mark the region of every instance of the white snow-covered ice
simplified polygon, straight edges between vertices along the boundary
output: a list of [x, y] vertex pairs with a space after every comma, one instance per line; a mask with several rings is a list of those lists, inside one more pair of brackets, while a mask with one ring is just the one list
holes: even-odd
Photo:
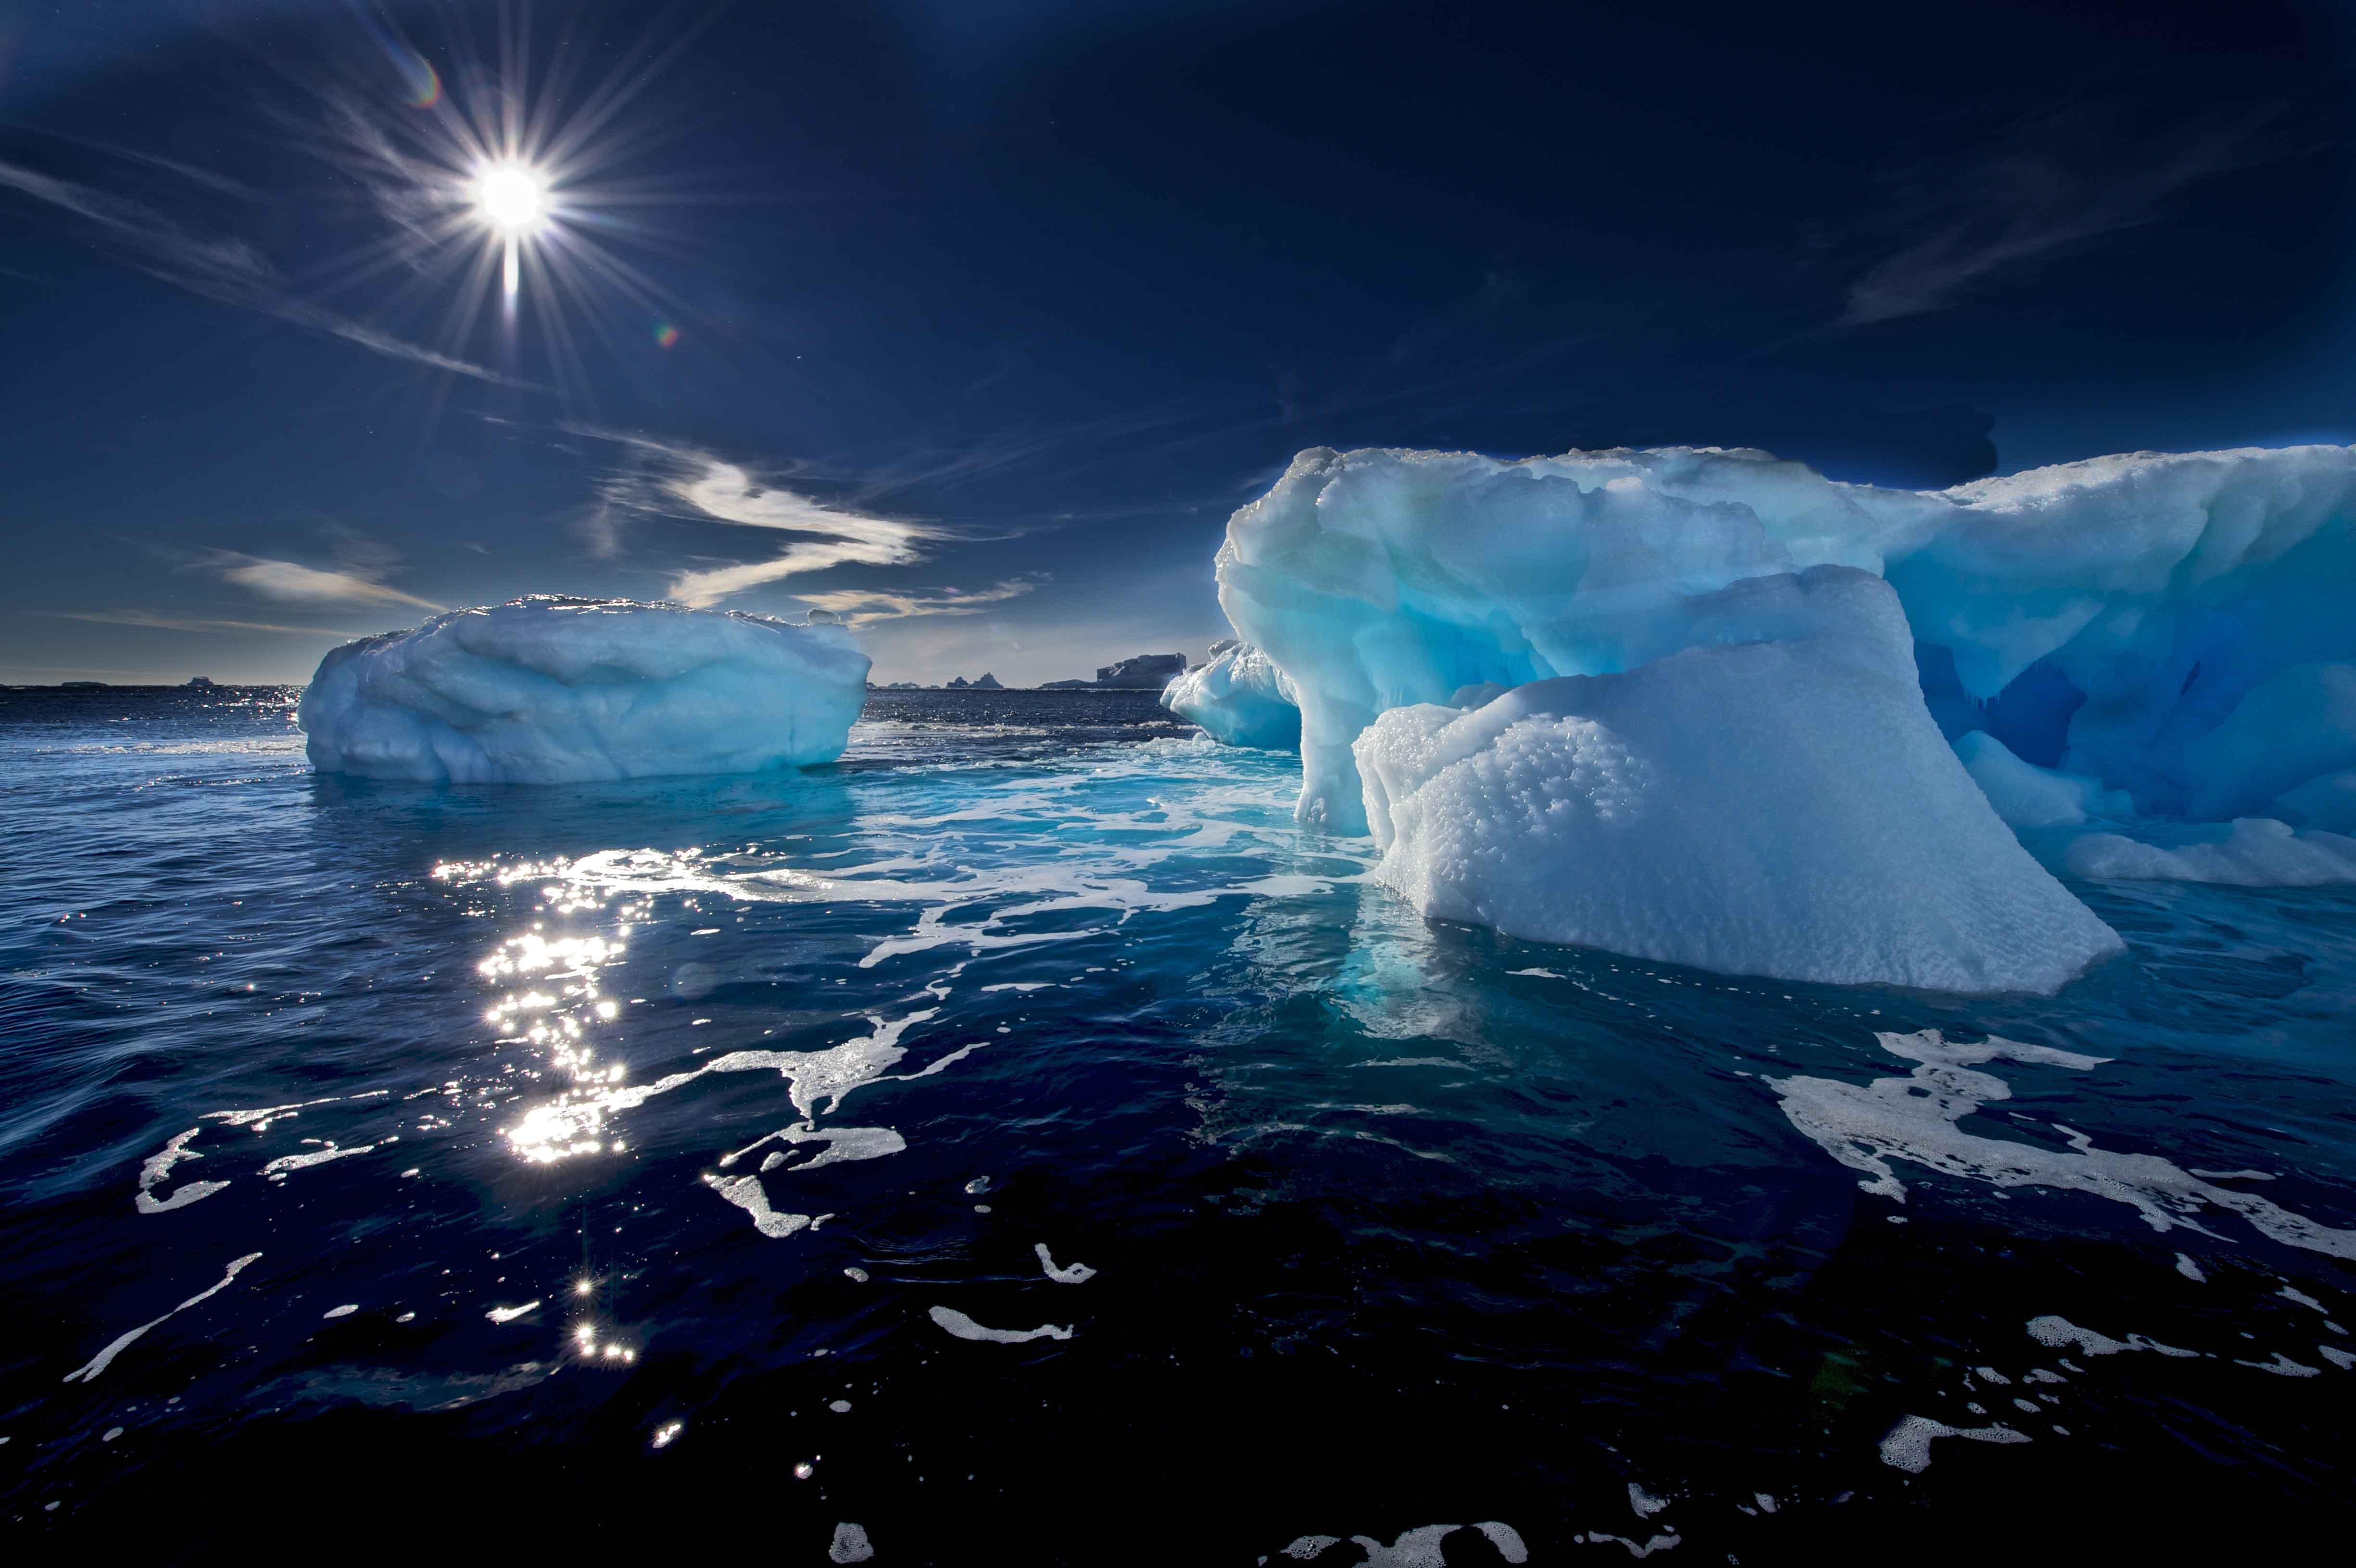
[[1725, 972], [1839, 983], [1879, 982], [1969, 993], [2053, 990], [2123, 944], [2020, 846], [1932, 722], [1907, 666], [1906, 624], [1888, 584], [1853, 568], [1820, 567], [1750, 580], [1686, 603], [1682, 630], [1696, 645], [1619, 674], [1559, 677], [1521, 685], [1468, 711], [1434, 703], [1390, 709], [1356, 738], [1354, 752], [1381, 859], [1375, 875], [1427, 915]]
[[1289, 679], [1262, 651], [1248, 644], [1232, 641], [1213, 646], [1209, 661], [1173, 678], [1163, 691], [1162, 706], [1194, 722], [1223, 744], [1288, 751], [1299, 746], [1301, 728], [1300, 709]]
[[818, 764], [839, 757], [862, 705], [870, 662], [840, 624], [798, 625], [755, 615], [615, 600], [537, 597], [443, 615], [416, 629], [354, 642], [328, 652], [301, 701], [298, 714], [312, 764], [321, 772], [437, 783], [567, 784], [658, 775], [747, 773]]

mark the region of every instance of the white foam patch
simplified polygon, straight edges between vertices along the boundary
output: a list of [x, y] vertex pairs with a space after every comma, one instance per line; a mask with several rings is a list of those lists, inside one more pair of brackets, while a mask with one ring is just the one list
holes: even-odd
[[174, 1165], [183, 1160], [203, 1158], [201, 1152], [187, 1147], [202, 1128], [198, 1127], [181, 1132], [143, 1162], [134, 1205], [137, 1212], [144, 1215], [163, 1213], [184, 1208], [222, 1190], [230, 1183], [227, 1180], [195, 1181], [181, 1186], [161, 1200], [153, 1196], [153, 1189], [162, 1182]]
[[2344, 1371], [2356, 1370], [2356, 1354], [2334, 1346], [2319, 1345], [2318, 1349], [2321, 1356], [2332, 1364]]
[[[1395, 1541], [1387, 1544], [1373, 1536], [1356, 1535], [1347, 1539], [1364, 1551], [1359, 1568], [1444, 1568], [1443, 1541], [1467, 1526], [1441, 1523], [1405, 1531]], [[1470, 1526], [1490, 1541], [1506, 1563], [1520, 1564], [1529, 1561], [1526, 1546], [1513, 1527], [1495, 1520]], [[1343, 1538], [1330, 1535], [1302, 1535], [1280, 1550], [1282, 1555], [1301, 1561], [1314, 1560], [1331, 1547], [1341, 1544]]]
[[2181, 1227], [2226, 1241], [2198, 1221], [2204, 1207], [2230, 1211], [2273, 1241], [2340, 1258], [2356, 1259], [2356, 1232], [2320, 1225], [2259, 1197], [2222, 1188], [2158, 1157], [2096, 1149], [2088, 1136], [2054, 1123], [2069, 1147], [2063, 1149], [1980, 1136], [1959, 1127], [1962, 1118], [2011, 1094], [2004, 1080], [1968, 1069], [1996, 1059], [2084, 1071], [2106, 1060], [1991, 1037], [1976, 1044], [1948, 1043], [1936, 1029], [1910, 1034], [1877, 1033], [1883, 1049], [1921, 1063], [1907, 1076], [1879, 1079], [1868, 1085], [1802, 1076], [1770, 1081], [1793, 1125], [1846, 1167], [1868, 1173], [1862, 1189], [1903, 1202], [1907, 1190], [1887, 1162], [1902, 1158], [1946, 1176], [1976, 1179], [2000, 1188], [2034, 1187], [2084, 1192], [2134, 1208], [2156, 1232]]
[[875, 1551], [864, 1528], [859, 1523], [837, 1523], [828, 1552], [829, 1562], [841, 1564], [867, 1562], [875, 1556]]
[[2029, 1435], [2000, 1424], [1976, 1428], [1957, 1428], [1926, 1417], [1910, 1414], [1902, 1418], [1879, 1443], [1879, 1451], [1884, 1463], [1911, 1474], [1921, 1474], [1931, 1464], [1931, 1445], [1937, 1438], [1953, 1437], [1998, 1444], [2019, 1444], [2032, 1441]]
[[[815, 1142], [827, 1146], [812, 1158], [791, 1168], [789, 1174], [815, 1169], [830, 1164], [881, 1157], [901, 1152], [907, 1147], [904, 1136], [893, 1129], [881, 1127], [847, 1127], [822, 1129], [806, 1122], [771, 1133], [749, 1146], [722, 1157], [719, 1163], [725, 1168], [772, 1139], [792, 1145]], [[760, 1168], [765, 1174], [785, 1164], [786, 1153], [776, 1150], [765, 1159]]]
[[221, 1280], [181, 1303], [170, 1311], [118, 1337], [84, 1365], [64, 1375], [63, 1382], [92, 1382], [108, 1368], [119, 1354], [144, 1335], [178, 1313], [193, 1307], [226, 1288], [241, 1272], [263, 1254], [258, 1252], [238, 1257], [229, 1264]]
[[[1285, 863], [1303, 860], [1287, 812], [1293, 782], [1258, 755], [1221, 748], [1201, 738], [1076, 748], [1006, 778], [958, 763], [932, 770], [956, 779], [955, 809], [923, 816], [874, 813], [859, 821], [860, 843], [819, 875], [789, 862], [791, 853], [616, 850], [531, 865], [530, 877], [564, 887], [572, 898], [718, 892], [743, 901], [832, 901], [919, 907], [914, 925], [877, 942], [860, 966], [946, 946], [977, 955], [1095, 941], [1142, 914], [1196, 909], [1223, 900], [1301, 897], [1360, 881], [1370, 859], [1358, 845], [1321, 845], [1315, 857], [1333, 870], [1290, 870], [1236, 880], [1229, 870], [1237, 858], [1258, 849]], [[1009, 860], [1001, 846], [1017, 837], [1086, 844], [1087, 853], [1046, 860]], [[1162, 784], [1171, 775], [1173, 753], [1183, 757], [1184, 784], [1126, 805], [1106, 805], [1124, 778]], [[436, 875], [457, 880], [516, 880], [521, 869], [476, 862], [438, 867]], [[1019, 995], [1054, 982], [1007, 982]]]
[[1034, 1243], [1034, 1249], [1047, 1278], [1062, 1284], [1076, 1285], [1084, 1283], [1096, 1275], [1098, 1271], [1084, 1264], [1076, 1263], [1061, 1267], [1055, 1264], [1045, 1243]]
[[1655, 1552], [1672, 1550], [1681, 1544], [1682, 1537], [1673, 1533], [1655, 1533], [1641, 1544], [1627, 1537], [1597, 1531], [1572, 1538], [1594, 1544], [1615, 1542], [1626, 1549], [1631, 1555], [1640, 1560], [1650, 1557]]
[[274, 1182], [284, 1180], [291, 1173], [371, 1152], [378, 1146], [373, 1144], [341, 1148], [329, 1140], [325, 1140], [325, 1147], [301, 1154], [281, 1157], [267, 1163], [259, 1172]]
[[935, 1306], [928, 1308], [929, 1315], [939, 1327], [958, 1339], [980, 1342], [1022, 1343], [1041, 1339], [1068, 1340], [1074, 1337], [1074, 1328], [1048, 1324], [1026, 1330], [1013, 1330], [985, 1328], [962, 1312], [942, 1306]]
[[787, 1237], [813, 1223], [812, 1215], [780, 1212], [773, 1208], [757, 1175], [725, 1178], [707, 1174], [703, 1179], [713, 1190], [729, 1202], [747, 1212], [759, 1233], [775, 1238]]
[[2027, 1327], [2029, 1336], [2050, 1348], [2062, 1349], [2074, 1346], [2088, 1356], [2103, 1356], [2129, 1351], [2151, 1351], [2167, 1358], [2197, 1358], [2201, 1352], [2165, 1345], [2131, 1332], [2124, 1341], [2072, 1324], [2059, 1316], [2048, 1315], [2030, 1319]]
[[2276, 1351], [2270, 1361], [2259, 1362], [2237, 1360], [2235, 1364], [2253, 1368], [2279, 1375], [2296, 1378], [2320, 1376], [2320, 1369], [2295, 1361], [2282, 1352]]
[[532, 1312], [543, 1304], [541, 1300], [537, 1299], [520, 1306], [491, 1308], [484, 1315], [492, 1323], [501, 1325], [513, 1321]]
[[2324, 1304], [2319, 1299], [2303, 1292], [2293, 1286], [2285, 1284], [2276, 1293], [2280, 1296], [2319, 1312], [2327, 1310]]
[[1628, 1499], [1633, 1511], [1641, 1519], [1648, 1519], [1668, 1507], [1667, 1500], [1649, 1495], [1637, 1483], [1630, 1482], [1627, 1486]]
[[2206, 1275], [2195, 1260], [2186, 1253], [2179, 1252], [2175, 1254], [2175, 1268], [2181, 1275], [2196, 1283], [2206, 1283]]
[[1513, 1527], [1500, 1521], [1482, 1521], [1472, 1526], [1491, 1541], [1505, 1563], [1512, 1564], [1521, 1564], [1528, 1562], [1528, 1551], [1523, 1540]]
[[[841, 1136], [869, 1153], [841, 1152], [833, 1159], [861, 1158], [897, 1150], [881, 1146], [900, 1136], [886, 1129], [845, 1129], [842, 1134], [807, 1132], [821, 1108], [830, 1115], [848, 1093], [869, 1083], [924, 1077], [939, 1072], [986, 1042], [969, 1044], [913, 1074], [887, 1080], [886, 1073], [907, 1054], [900, 1040], [906, 1031], [937, 1016], [939, 1008], [926, 1008], [893, 1019], [869, 1014], [870, 1032], [814, 1052], [754, 1050], [727, 1052], [695, 1069], [669, 1074], [651, 1083], [626, 1086], [602, 1077], [574, 1087], [530, 1109], [503, 1131], [516, 1153], [529, 1161], [544, 1164], [598, 1146], [609, 1118], [693, 1083], [708, 1074], [773, 1070], [789, 1081], [789, 1099], [804, 1119], [807, 1136], [830, 1139]], [[724, 1166], [770, 1140], [766, 1137], [722, 1159]], [[770, 1136], [802, 1142], [783, 1133]]]
[[337, 1319], [353, 1315], [359, 1309], [358, 1304], [345, 1304], [330, 1308], [321, 1316], [327, 1319]]

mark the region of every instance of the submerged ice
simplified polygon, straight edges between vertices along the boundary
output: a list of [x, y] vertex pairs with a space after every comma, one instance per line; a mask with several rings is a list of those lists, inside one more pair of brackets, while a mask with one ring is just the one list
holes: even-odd
[[745, 773], [821, 764], [840, 755], [863, 703], [869, 661], [839, 624], [798, 625], [754, 615], [616, 600], [537, 597], [443, 615], [414, 630], [361, 640], [329, 651], [299, 704], [311, 763], [321, 772], [436, 783], [572, 783], [658, 775]]

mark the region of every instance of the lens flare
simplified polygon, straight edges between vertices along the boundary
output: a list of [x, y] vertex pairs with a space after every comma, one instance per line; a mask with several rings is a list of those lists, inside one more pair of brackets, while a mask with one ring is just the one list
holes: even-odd
[[654, 340], [659, 347], [668, 350], [677, 345], [680, 336], [680, 329], [674, 325], [665, 322], [658, 324], [654, 335]]

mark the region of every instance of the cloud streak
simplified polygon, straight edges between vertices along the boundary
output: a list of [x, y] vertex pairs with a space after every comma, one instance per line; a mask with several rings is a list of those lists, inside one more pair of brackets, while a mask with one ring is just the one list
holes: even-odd
[[286, 560], [253, 557], [227, 551], [211, 551], [198, 563], [227, 581], [265, 598], [284, 603], [371, 603], [405, 606], [437, 612], [444, 606], [391, 587], [357, 571], [326, 571]]
[[241, 239], [198, 234], [144, 204], [51, 176], [14, 163], [0, 160], [0, 187], [70, 214], [105, 233], [151, 275], [214, 302], [256, 311], [292, 325], [347, 341], [380, 355], [492, 383], [519, 387], [533, 386], [467, 360], [434, 350], [306, 301], [291, 292], [263, 254]]
[[2078, 105], [2043, 112], [2015, 122], [1990, 149], [1922, 178], [1926, 188], [1902, 203], [1891, 222], [1921, 236], [1869, 266], [1848, 285], [1838, 325], [1857, 327], [1935, 312], [1954, 305], [1984, 286], [2104, 236], [2157, 221], [2178, 196], [2199, 185], [2297, 152], [2280, 133], [2286, 111], [2271, 105], [2231, 120], [2211, 117], [2157, 134], [2132, 134], [2100, 105]]
[[40, 611], [33, 613], [52, 619], [183, 632], [213, 633], [254, 633], [333, 636], [349, 638], [366, 635], [340, 628], [291, 625], [226, 619], [175, 617], [136, 609], [80, 612]]
[[984, 613], [991, 606], [1030, 594], [1048, 577], [1045, 573], [1004, 581], [980, 590], [966, 592], [953, 588], [899, 592], [882, 590], [845, 590], [800, 594], [803, 603], [810, 608], [832, 613], [854, 627], [880, 621], [925, 616], [960, 616]]
[[574, 432], [623, 444], [637, 461], [605, 483], [589, 528], [594, 549], [612, 553], [618, 515], [630, 513], [755, 528], [801, 536], [768, 560], [681, 571], [669, 584], [669, 597], [701, 608], [749, 589], [843, 565], [890, 567], [912, 564], [924, 559], [926, 546], [950, 536], [936, 526], [835, 506], [778, 485], [750, 469], [695, 448], [641, 435], [569, 426]]

